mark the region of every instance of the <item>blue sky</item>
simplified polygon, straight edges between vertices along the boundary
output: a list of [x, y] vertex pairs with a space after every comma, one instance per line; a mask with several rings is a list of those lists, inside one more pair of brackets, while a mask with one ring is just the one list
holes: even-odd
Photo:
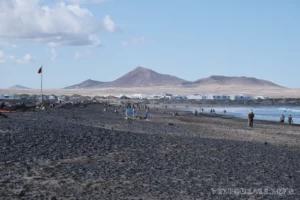
[[103, 81], [112, 81], [138, 66], [149, 68], [161, 73], [171, 74], [187, 80], [195, 80], [213, 75], [240, 76], [254, 77], [269, 80], [281, 85], [293, 88], [300, 88], [299, 81], [300, 67], [300, 1], [294, 0], [187, 0], [87, 0], [71, 0], [61, 1], [39, 0], [23, 1], [26, 5], [14, 0], [0, 1], [0, 67], [1, 73], [0, 88], [6, 88], [18, 84], [33, 88], [40, 88], [40, 78], [37, 72], [42, 63], [44, 67], [44, 88], [60, 88], [78, 83], [88, 79]]

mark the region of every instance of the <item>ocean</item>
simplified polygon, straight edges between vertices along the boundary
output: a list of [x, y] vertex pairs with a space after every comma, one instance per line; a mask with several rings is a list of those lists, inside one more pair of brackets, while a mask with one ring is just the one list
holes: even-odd
[[[254, 112], [255, 116], [254, 120], [261, 120], [274, 121], [279, 122], [281, 115], [284, 114], [285, 118], [285, 123], [288, 123], [288, 119], [289, 115], [292, 115], [294, 125], [295, 124], [300, 124], [300, 107], [218, 107], [214, 108], [212, 107], [215, 110], [216, 114], [224, 114], [223, 110], [226, 110], [226, 115], [233, 116], [238, 118], [247, 119], [248, 115], [248, 114], [251, 110]], [[210, 108], [206, 108], [208, 107], [204, 108], [204, 113], [210, 113], [211, 106]], [[194, 113], [195, 109], [195, 108], [189, 108], [188, 110]], [[197, 108], [196, 108], [198, 112], [201, 113], [201, 109]]]

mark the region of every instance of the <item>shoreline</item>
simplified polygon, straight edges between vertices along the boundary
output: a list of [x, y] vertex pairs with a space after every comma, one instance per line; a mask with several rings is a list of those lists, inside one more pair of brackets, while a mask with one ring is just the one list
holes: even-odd
[[[197, 109], [198, 113], [198, 115], [202, 115], [209, 116], [214, 115], [219, 116], [223, 118], [227, 118], [238, 119], [248, 120], [247, 117], [248, 116], [242, 117], [237, 116], [240, 115], [246, 114], [248, 113], [235, 112], [231, 112], [225, 109], [231, 108], [235, 108], [239, 109], [240, 108], [244, 108], [253, 109], [255, 114], [259, 116], [263, 114], [259, 114], [255, 113], [255, 109], [273, 109], [286, 108], [286, 112], [283, 109], [281, 113], [287, 116], [288, 118], [288, 114], [285, 113], [290, 113], [289, 109], [298, 108], [300, 108], [299, 106], [288, 107], [276, 106], [269, 106], [271, 107], [265, 106], [259, 106], [255, 107], [249, 106], [243, 106], [223, 107], [216, 107], [218, 106], [213, 107], [207, 106], [209, 107], [201, 107], [204, 108], [204, 112], [203, 112], [200, 110], [198, 110], [202, 108], [197, 108], [191, 106], [191, 107], [186, 108], [182, 107], [177, 109], [177, 111], [184, 112], [189, 112], [193, 114], [194, 114], [195, 109]], [[278, 121], [270, 119], [262, 119], [258, 118], [253, 120], [256, 121], [269, 122], [280, 123], [279, 119], [280, 115], [278, 117]], [[226, 110], [227, 111], [225, 115], [222, 111], [218, 111], [215, 113], [211, 113], [206, 109], [210, 110], [211, 108], [214, 109], [219, 109], [221, 108]], [[296, 123], [297, 122], [290, 124], [292, 125], [300, 125], [300, 122]], [[298, 119], [298, 115], [296, 115], [296, 117], [292, 116], [299, 121]], [[285, 120], [285, 124], [288, 124], [287, 120], [286, 122]], [[298, 114], [297, 112], [293, 114]]]

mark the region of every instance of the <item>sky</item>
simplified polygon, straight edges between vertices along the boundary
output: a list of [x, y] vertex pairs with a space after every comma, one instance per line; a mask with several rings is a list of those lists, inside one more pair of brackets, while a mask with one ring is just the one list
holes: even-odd
[[102, 81], [113, 81], [138, 66], [149, 68], [160, 73], [174, 75], [184, 79], [192, 81], [213, 75], [236, 76], [248, 76], [268, 80], [280, 85], [292, 88], [300, 88], [299, 76], [300, 72], [300, 1], [295, 0], [144, 0], [0, 0], [0, 88], [6, 88], [17, 84], [32, 88], [40, 88], [40, 76], [37, 72], [39, 68], [43, 64], [43, 82], [44, 88], [60, 88], [79, 83], [87, 79]]

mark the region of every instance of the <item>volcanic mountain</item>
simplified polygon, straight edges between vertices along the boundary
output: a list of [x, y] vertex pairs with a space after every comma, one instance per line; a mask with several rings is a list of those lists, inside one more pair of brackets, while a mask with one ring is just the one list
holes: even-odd
[[116, 80], [106, 84], [104, 85], [115, 87], [146, 87], [153, 86], [172, 85], [176, 85], [180, 84], [186, 81], [182, 79], [174, 76], [163, 74], [161, 74], [149, 69], [141, 67], [138, 67], [121, 77], [117, 79]]
[[265, 80], [255, 78], [251, 77], [247, 77], [243, 76], [239, 77], [221, 76], [211, 76], [207, 78], [203, 78], [196, 81], [190, 82], [185, 82], [181, 84], [184, 86], [227, 86], [236, 87], [234, 86], [243, 87], [267, 87], [274, 88], [278, 87], [279, 88], [283, 88], [283, 87], [272, 82]]
[[251, 88], [285, 88], [281, 86], [266, 80], [243, 76], [239, 77], [221, 76], [211, 76], [207, 78], [203, 78], [195, 81], [187, 81], [178, 77], [165, 74], [161, 74], [149, 69], [141, 67], [138, 67], [133, 70], [119, 78], [111, 82], [103, 82], [92, 80], [87, 80], [79, 84], [67, 87], [64, 89], [84, 89], [101, 88], [120, 87], [124, 87], [128, 88], [133, 87], [143, 87], [162, 86], [185, 87], [187, 88], [192, 87], [225, 87], [232, 88], [236, 87]]
[[81, 83], [74, 85], [63, 88], [66, 89], [84, 89], [97, 88], [102, 87], [100, 86], [106, 82], [103, 82], [97, 81], [89, 79], [85, 81], [84, 81]]

